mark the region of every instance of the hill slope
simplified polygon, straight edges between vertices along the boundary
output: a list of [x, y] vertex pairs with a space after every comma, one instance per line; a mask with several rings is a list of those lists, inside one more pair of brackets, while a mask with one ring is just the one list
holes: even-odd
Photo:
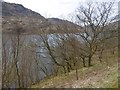
[[[41, 28], [45, 28], [42, 30], [49, 30], [47, 29], [51, 30], [46, 32], [50, 33], [71, 32], [75, 31], [76, 30], [75, 26], [76, 27], [78, 28], [76, 29], [81, 29], [81, 27], [73, 23], [68, 21], [55, 18], [48, 18], [48, 19], [43, 17], [43, 16], [38, 13], [31, 10], [27, 8], [22, 5], [13, 3], [3, 2], [2, 3], [2, 11], [3, 27], [3, 32], [9, 32], [13, 33], [14, 30], [15, 32], [16, 26], [18, 26], [22, 27], [25, 31], [25, 33], [30, 34], [38, 34], [38, 32], [39, 32]], [[48, 29], [50, 28], [52, 27], [52, 29]], [[66, 26], [68, 27], [65, 27]]]
[[32, 17], [36, 18], [36, 17], [40, 19], [46, 19], [38, 13], [35, 12], [27, 8], [26, 8], [22, 5], [13, 3], [3, 2], [2, 3], [2, 15], [3, 17], [8, 16], [15, 16], [13, 17], [18, 16], [24, 17], [25, 16]]
[[[58, 88], [117, 88], [118, 86], [117, 75], [118, 77], [117, 69], [117, 65], [113, 65], [115, 66], [109, 67], [109, 66], [104, 69], [100, 70], [98, 70], [99, 72], [93, 70], [93, 71], [90, 70], [94, 68], [93, 67], [89, 68], [86, 68], [79, 70], [79, 73], [82, 73], [78, 75], [80, 75], [80, 76], [79, 80], [75, 80], [75, 71], [71, 72], [69, 76], [59, 76], [49, 79], [45, 81], [45, 80], [41, 82], [38, 84], [32, 86], [32, 88], [55, 88], [53, 87]], [[90, 72], [89, 74], [86, 72]]]
[[[8, 32], [6, 33], [12, 33], [16, 31], [16, 29], [18, 26], [25, 30], [25, 33], [29, 34], [32, 33], [30, 34], [34, 33], [33, 34], [37, 32], [38, 29], [39, 30], [43, 23], [46, 23], [46, 19], [41, 15], [38, 13], [31, 10], [27, 8], [22, 5], [18, 4], [5, 2], [3, 0], [2, 5], [2, 21], [3, 33], [6, 32], [4, 33]], [[36, 32], [34, 32], [35, 30]]]
[[51, 76], [50, 78], [46, 78], [46, 79], [32, 86], [32, 88], [117, 88], [118, 86], [118, 71], [117, 58], [118, 60], [117, 56], [112, 56], [112, 55], [110, 56], [106, 59], [110, 61], [107, 61], [100, 63], [94, 65], [94, 66], [87, 68], [88, 67], [84, 68], [78, 70], [79, 74], [79, 80], [76, 80], [75, 73], [75, 71], [73, 71], [66, 75], [62, 74], [57, 76]]

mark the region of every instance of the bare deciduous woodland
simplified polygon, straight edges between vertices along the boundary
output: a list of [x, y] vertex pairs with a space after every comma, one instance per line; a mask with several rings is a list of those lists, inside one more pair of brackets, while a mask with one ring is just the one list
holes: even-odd
[[[114, 11], [113, 7], [115, 3], [113, 2], [108, 2], [94, 3], [90, 2], [88, 3], [80, 4], [79, 6], [71, 17], [71, 23], [70, 21], [55, 19], [46, 19], [42, 18], [42, 21], [36, 17], [30, 16], [3, 16], [3, 20], [2, 25], [3, 29], [2, 38], [2, 87], [5, 88], [58, 88], [76, 88], [74, 87], [81, 88], [81, 87], [86, 88], [98, 87], [105, 88], [118, 88], [117, 75], [118, 39], [118, 19], [116, 19], [117, 14], [113, 15]], [[90, 81], [97, 84], [89, 84]], [[7, 13], [4, 10], [3, 8], [3, 13]], [[101, 86], [103, 82], [104, 86]], [[84, 81], [86, 83], [83, 85]]]

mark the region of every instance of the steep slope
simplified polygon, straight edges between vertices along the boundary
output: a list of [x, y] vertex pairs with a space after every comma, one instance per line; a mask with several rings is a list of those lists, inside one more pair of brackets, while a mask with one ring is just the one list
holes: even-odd
[[105, 69], [100, 70], [100, 68], [96, 70], [94, 70], [95, 67], [88, 68], [84, 68], [80, 70], [79, 71], [80, 75], [79, 73], [80, 77], [79, 80], [75, 80], [74, 75], [75, 77], [75, 71], [72, 72], [68, 75], [70, 76], [58, 76], [42, 82], [38, 84], [32, 86], [32, 88], [116, 88], [118, 87], [118, 83], [117, 79], [118, 75], [117, 70], [117, 66], [115, 65], [111, 67], [108, 67], [110, 66], [103, 68]]
[[[48, 20], [47, 18], [48, 22], [52, 24], [52, 28], [54, 31], [55, 33], [56, 29], [59, 33], [73, 33], [80, 32], [82, 29], [82, 27], [75, 24], [69, 21], [60, 19], [58, 18], [48, 18]], [[59, 31], [59, 29], [60, 29], [60, 30]]]
[[68, 21], [55, 18], [49, 18], [47, 19], [40, 15], [40, 14], [33, 11], [24, 7], [23, 5], [13, 3], [3, 2], [2, 3], [2, 17], [3, 23], [2, 21], [3, 28], [3, 32], [9, 32], [13, 33], [16, 29], [17, 26], [22, 27], [23, 30], [24, 28], [24, 33], [29, 34], [38, 34], [38, 33], [41, 29], [42, 27], [42, 30], [47, 30], [44, 32], [51, 33], [63, 33], [70, 32], [68, 33], [74, 32], [78, 32], [76, 31], [81, 30], [81, 27], [73, 23]]
[[[118, 59], [117, 54], [118, 56], [117, 52], [115, 55], [111, 55], [110, 53], [106, 54], [105, 55], [106, 58], [102, 61], [104, 62], [98, 63], [97, 62], [94, 66], [87, 68], [89, 67], [82, 68], [78, 70], [79, 76], [79, 80], [76, 80], [76, 71], [74, 70], [68, 74], [64, 75], [66, 74], [60, 74], [57, 76], [52, 76], [48, 78], [47, 78], [40, 82], [34, 85], [32, 85], [32, 88], [117, 88], [118, 86], [118, 66], [117, 61]], [[97, 59], [96, 57], [95, 60]]]
[[13, 3], [3, 2], [2, 3], [2, 15], [3, 17], [8, 16], [15, 16], [13, 17], [17, 16], [21, 17], [20, 16], [22, 17], [27, 16], [28, 17], [32, 17], [37, 18], [35, 17], [42, 19], [46, 19], [38, 13], [35, 12], [27, 8], [26, 8], [22, 5]]
[[24, 30], [24, 33], [29, 34], [34, 34], [38, 32], [39, 32], [39, 31], [41, 27], [45, 27], [46, 29], [46, 26], [47, 22], [45, 18], [39, 14], [31, 10], [26, 8], [22, 5], [13, 3], [3, 2], [2, 3], [2, 21], [3, 33], [12, 33], [16, 32], [16, 30], [18, 27]]

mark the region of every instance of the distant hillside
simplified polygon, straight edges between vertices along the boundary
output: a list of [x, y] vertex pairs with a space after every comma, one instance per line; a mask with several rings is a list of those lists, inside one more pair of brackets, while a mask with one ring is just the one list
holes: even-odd
[[[59, 31], [64, 33], [69, 32], [70, 33], [74, 33], [82, 30], [82, 27], [77, 25], [78, 24], [75, 24], [72, 22], [65, 20], [64, 20], [57, 18], [50, 18], [46, 19], [49, 20], [47, 21], [53, 25], [52, 29], [55, 30], [57, 30], [59, 33]], [[60, 29], [62, 30], [59, 30]]]
[[13, 3], [3, 2], [2, 3], [2, 14], [3, 18], [5, 16], [27, 16], [36, 17], [42, 19], [46, 19], [38, 13], [35, 12], [27, 8], [26, 8], [22, 5]]
[[71, 22], [64, 20], [63, 20], [56, 18], [49, 18], [47, 19], [40, 15], [40, 14], [33, 11], [24, 7], [23, 5], [13, 3], [3, 2], [2, 5], [3, 8], [2, 9], [3, 25], [3, 31], [6, 32], [12, 32], [13, 34], [13, 30], [17, 29], [16, 28], [16, 24], [18, 26], [24, 27], [22, 28], [25, 29], [25, 32], [28, 33], [32, 34], [37, 33], [37, 35], [40, 30], [42, 28], [40, 27], [45, 28], [41, 30], [47, 30], [48, 33], [59, 33], [63, 32], [64, 33], [68, 32], [72, 33], [70, 32], [75, 32], [79, 29], [80, 31], [81, 27]]
[[63, 27], [66, 23], [66, 25], [71, 27], [78, 26], [79, 28], [83, 28], [77, 25], [72, 22], [65, 20], [64, 20], [57, 18], [48, 18], [48, 21], [52, 23], [53, 24], [59, 25], [63, 25]]
[[[40, 25], [44, 25], [41, 23], [46, 23], [46, 19], [41, 15], [40, 14], [33, 11], [24, 7], [23, 5], [13, 3], [3, 2], [2, 3], [2, 22], [3, 32], [7, 32], [11, 33], [9, 32], [13, 33], [18, 26], [25, 30], [25, 33], [31, 33], [32, 35], [33, 31], [34, 31], [40, 30], [38, 29], [42, 26]], [[35, 33], [37, 32], [33, 32]]]

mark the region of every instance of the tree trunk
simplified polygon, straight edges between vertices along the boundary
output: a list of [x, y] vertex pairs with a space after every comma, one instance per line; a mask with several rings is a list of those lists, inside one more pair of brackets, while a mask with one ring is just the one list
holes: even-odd
[[76, 73], [76, 80], [78, 80], [78, 72], [76, 64], [78, 62], [74, 62], [75, 69]]
[[92, 57], [91, 54], [88, 58], [88, 67], [92, 66], [91, 61]]
[[16, 73], [18, 78], [18, 82], [19, 88], [21, 88], [20, 77], [19, 72], [18, 61], [19, 51], [20, 39], [19, 35], [18, 33], [17, 40], [18, 38], [17, 42], [17, 46], [16, 50], [17, 48], [16, 53], [15, 61]]
[[67, 62], [67, 68], [68, 74], [70, 72], [70, 68]]
[[76, 67], [76, 80], [78, 80], [78, 71]]
[[64, 71], [64, 74], [66, 74], [66, 70], [64, 65], [63, 67]]
[[83, 66], [86, 67], [85, 62], [85, 58], [81, 58], [83, 59]]

